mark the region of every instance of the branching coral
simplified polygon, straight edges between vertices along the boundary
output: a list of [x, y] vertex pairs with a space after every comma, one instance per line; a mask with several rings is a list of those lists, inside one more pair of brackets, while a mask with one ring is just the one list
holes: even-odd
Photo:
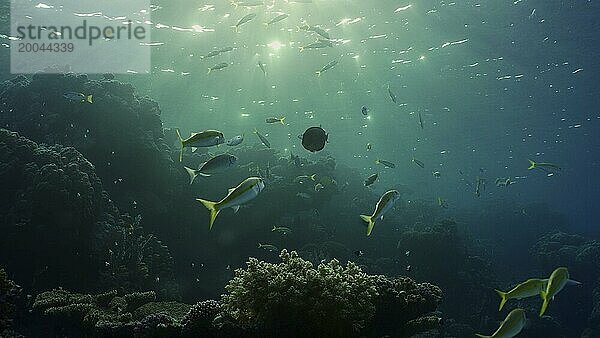
[[184, 336], [195, 337], [202, 337], [213, 336], [217, 330], [213, 326], [213, 322], [221, 310], [221, 306], [220, 303], [214, 300], [205, 300], [193, 305], [189, 311], [182, 320], [183, 329], [182, 331]]
[[190, 305], [173, 302], [154, 302], [156, 295], [153, 291], [128, 294], [119, 297], [116, 291], [95, 295], [73, 293], [59, 289], [42, 293], [36, 297], [33, 307], [34, 311], [50, 321], [54, 332], [68, 335], [125, 336], [153, 337], [178, 332], [180, 328], [180, 320], [189, 309]]
[[240, 325], [249, 328], [255, 328], [289, 336], [307, 335], [332, 336], [355, 336], [370, 325], [377, 311], [377, 305], [383, 304], [382, 299], [391, 297], [394, 293], [398, 300], [392, 309], [402, 316], [393, 320], [400, 329], [410, 320], [419, 318], [423, 314], [434, 310], [441, 299], [441, 291], [436, 287], [426, 284], [417, 284], [407, 279], [388, 281], [382, 276], [371, 276], [364, 273], [351, 261], [344, 268], [336, 259], [313, 268], [313, 264], [300, 258], [296, 252], [284, 250], [280, 253], [281, 263], [274, 264], [250, 258], [246, 269], [238, 269], [235, 276], [226, 287], [227, 293], [222, 296], [223, 312]]

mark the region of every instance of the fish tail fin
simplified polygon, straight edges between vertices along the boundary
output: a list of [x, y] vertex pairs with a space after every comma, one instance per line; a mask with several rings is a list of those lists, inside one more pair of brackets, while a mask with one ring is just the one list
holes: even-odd
[[212, 69], [210, 68], [208, 68], [207, 75], [211, 73]]
[[316, 173], [314, 175], [313, 173], [310, 177], [311, 180], [314, 181], [315, 181]]
[[193, 184], [193, 183], [195, 179], [198, 175], [198, 172], [195, 170], [186, 166], [184, 166], [185, 169], [189, 175], [190, 179], [190, 185]]
[[197, 201], [201, 202], [210, 212], [211, 213], [210, 217], [209, 230], [212, 229], [214, 222], [220, 211], [218, 207], [217, 206], [218, 202], [214, 202], [206, 200], [201, 199], [197, 199]]
[[299, 52], [303, 52], [304, 48], [304, 47], [301, 46], [299, 49]]
[[91, 104], [93, 103], [93, 95], [90, 95], [86, 96], [86, 101]]
[[321, 71], [316, 71], [317, 78], [318, 77], [322, 76], [321, 75]]
[[371, 216], [364, 215], [360, 215], [361, 219], [366, 222], [367, 222], [367, 236], [370, 236], [371, 233], [375, 223], [372, 218]]
[[480, 334], [475, 334], [477, 337], [482, 338], [492, 338], [493, 336], [482, 335]]
[[540, 310], [539, 317], [543, 317], [542, 316], [545, 312], [547, 308], [549, 300], [547, 296], [547, 292], [545, 291], [541, 291], [540, 293], [540, 297], [541, 297], [543, 302]]
[[501, 297], [501, 301], [499, 307], [499, 311], [501, 311], [507, 300], [507, 295], [506, 293], [496, 289], [497, 294]]
[[176, 129], [176, 132], [179, 140], [181, 144], [180, 154], [179, 159], [180, 162], [182, 162], [184, 147], [184, 141], [180, 134], [180, 133], [179, 129]]
[[381, 163], [380, 159], [376, 159], [375, 162], [375, 164], [380, 164]]
[[533, 161], [529, 159], [528, 160], [530, 164], [530, 167], [529, 165], [528, 170], [530, 170], [536, 168], [536, 163]]
[[281, 124], [285, 125], [285, 121], [286, 117], [282, 117], [280, 120]]

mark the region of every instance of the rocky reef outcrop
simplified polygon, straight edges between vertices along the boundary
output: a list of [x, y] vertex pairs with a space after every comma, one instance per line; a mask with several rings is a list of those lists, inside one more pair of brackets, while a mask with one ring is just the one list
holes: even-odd
[[140, 219], [136, 222], [126, 215], [121, 215], [106, 192], [92, 164], [83, 155], [73, 148], [59, 145], [49, 146], [42, 145], [4, 129], [0, 129], [0, 179], [4, 192], [0, 197], [0, 216], [4, 221], [0, 223], [0, 261], [30, 292], [59, 287], [81, 290], [93, 290], [97, 288], [119, 287], [127, 291], [133, 291], [143, 288], [172, 292], [176, 287], [173, 283], [172, 259], [167, 248], [151, 234], [144, 232], [139, 225]]
[[0, 337], [24, 337], [15, 330], [17, 326], [15, 322], [21, 316], [20, 312], [24, 309], [24, 302], [21, 288], [11, 280], [9, 279], [5, 270], [0, 268]]
[[[149, 98], [136, 95], [134, 87], [130, 84], [119, 82], [109, 75], [94, 81], [84, 74], [51, 74], [37, 73], [30, 78], [19, 76], [0, 84], [0, 126], [18, 132], [36, 142], [52, 145], [60, 144], [66, 147], [74, 147], [93, 164], [97, 173], [116, 205], [122, 212], [143, 213], [148, 220], [146, 227], [156, 229], [160, 227], [173, 200], [173, 183], [177, 178], [168, 147], [165, 143], [158, 104]], [[93, 97], [93, 104], [70, 101], [63, 96], [68, 92], [84, 93]]]
[[[557, 266], [563, 266], [569, 268], [570, 278], [583, 283], [578, 286], [566, 286], [556, 298], [552, 306], [560, 308], [556, 313], [557, 317], [564, 322], [570, 323], [567, 329], [587, 327], [583, 335], [589, 337], [600, 334], [600, 259], [600, 242], [581, 236], [558, 231], [549, 233], [539, 238], [537, 242], [530, 249], [531, 254], [548, 274]], [[579, 332], [571, 331], [569, 336]]]
[[[497, 295], [489, 287], [494, 284], [495, 278], [490, 261], [475, 250], [468, 250], [467, 241], [459, 236], [457, 223], [450, 220], [443, 220], [428, 226], [424, 225], [416, 227], [402, 234], [397, 246], [405, 254], [402, 259], [411, 266], [412, 276], [444, 286], [445, 300], [441, 307], [446, 316], [460, 320], [463, 324], [467, 324], [473, 327], [478, 327], [486, 316], [492, 316], [496, 314], [489, 309], [489, 305], [495, 303]], [[463, 306], [455, 306], [455, 304], [471, 304], [467, 307]]]

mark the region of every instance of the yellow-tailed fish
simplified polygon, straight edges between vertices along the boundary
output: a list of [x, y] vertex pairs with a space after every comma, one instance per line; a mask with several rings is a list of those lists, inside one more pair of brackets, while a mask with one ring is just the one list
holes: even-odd
[[290, 228], [283, 226], [273, 226], [271, 232], [279, 232], [285, 234], [290, 233], [292, 230]]
[[316, 173], [309, 176], [310, 175], [303, 175], [297, 176], [294, 180], [295, 183], [301, 183], [306, 182], [304, 181], [311, 179], [309, 180], [315, 181]]
[[263, 62], [259, 60], [258, 63], [258, 65], [262, 71], [265, 76], [266, 76], [266, 64]]
[[412, 162], [419, 166], [420, 168], [424, 168], [425, 167], [423, 162], [419, 160], [414, 157], [412, 158]]
[[91, 95], [86, 95], [82, 93], [72, 92], [68, 92], [64, 94], [63, 93], [63, 97], [71, 101], [76, 102], [82, 102], [93, 103], [93, 96]]
[[316, 71], [317, 76], [321, 76], [321, 74], [337, 65], [339, 61], [337, 60], [332, 60], [320, 69], [321, 70]]
[[229, 64], [224, 62], [222, 63], [220, 63], [208, 68], [208, 70], [207, 74], [210, 74], [212, 71], [219, 70], [223, 69], [229, 66]]
[[312, 43], [308, 45], [302, 46], [300, 48], [300, 52], [304, 51], [306, 49], [318, 49], [330, 47], [333, 47], [333, 43], [331, 42], [332, 41], [319, 39], [317, 42]]
[[190, 137], [186, 139], [182, 138], [178, 129], [176, 129], [176, 132], [181, 144], [180, 156], [179, 159], [181, 163], [183, 156], [183, 151], [185, 147], [209, 147], [217, 145], [224, 143], [224, 136], [222, 132], [215, 130], [207, 130], [197, 133], [192, 133]]
[[375, 173], [366, 178], [364, 182], [364, 186], [368, 187], [369, 186], [373, 184], [377, 179], [378, 177], [378, 173]]
[[196, 199], [200, 202], [211, 212], [210, 218], [209, 229], [212, 229], [213, 224], [220, 211], [227, 208], [233, 208], [235, 213], [238, 211], [241, 205], [255, 198], [264, 189], [265, 185], [263, 179], [256, 177], [249, 177], [239, 184], [237, 187], [229, 189], [228, 195], [221, 200], [222, 201], [215, 202], [202, 199]]
[[374, 211], [371, 216], [365, 215], [360, 215], [361, 219], [367, 223], [367, 236], [370, 235], [375, 224], [375, 221], [379, 219], [383, 219], [384, 214], [389, 211], [397, 200], [399, 199], [400, 195], [397, 190], [390, 190], [383, 194], [377, 203]]
[[377, 164], [379, 164], [383, 165], [388, 168], [395, 168], [396, 166], [395, 164], [389, 161], [380, 159], [378, 159], [374, 162]]
[[391, 89], [389, 83], [387, 87], [388, 93], [388, 94], [393, 103], [397, 104], [397, 97], [393, 91]]
[[305, 24], [297, 28], [307, 31], [316, 33], [322, 37], [326, 39], [330, 39], [330, 37], [329, 33], [322, 28], [321, 28], [317, 26], [313, 26], [306, 24]]
[[539, 316], [541, 317], [545, 312], [547, 308], [549, 301], [555, 297], [564, 287], [569, 281], [569, 273], [567, 268], [563, 267], [559, 267], [553, 271], [548, 281], [546, 288], [540, 292], [540, 296], [543, 302], [540, 311]]
[[241, 18], [234, 27], [236, 31], [238, 30], [240, 26], [256, 18], [257, 14], [255, 13], [250, 13]]
[[495, 290], [501, 298], [501, 301], [499, 307], [500, 312], [508, 299], [521, 299], [540, 295], [540, 292], [545, 289], [548, 279], [529, 279], [517, 285], [510, 290], [505, 292], [499, 290]]
[[270, 142], [268, 141], [266, 137], [259, 133], [258, 130], [254, 129], [256, 130], [254, 132], [263, 144], [264, 145], [268, 148], [272, 147], [271, 146]]
[[518, 308], [511, 311], [500, 325], [500, 326], [493, 334], [488, 336], [486, 335], [476, 334], [477, 337], [484, 338], [509, 338], [514, 337], [520, 333], [525, 326], [526, 322], [525, 310]]
[[270, 21], [264, 24], [267, 26], [269, 26], [273, 24], [283, 20], [289, 17], [289, 14], [283, 13], [282, 13], [270, 20]]
[[537, 168], [548, 171], [558, 170], [562, 170], [562, 168], [555, 164], [546, 162], [538, 162], [540, 163], [528, 159], [530, 165], [527, 170], [531, 170]]
[[237, 161], [237, 157], [233, 155], [229, 154], [220, 154], [199, 165], [199, 169], [192, 169], [184, 166], [190, 177], [190, 184], [192, 184], [198, 175], [208, 177], [213, 174], [221, 172], [230, 168], [234, 166]]
[[272, 252], [280, 251], [279, 250], [276, 246], [269, 244], [264, 244], [258, 243], [258, 248], [260, 249], [262, 249]]
[[270, 117], [266, 119], [266, 123], [270, 124], [275, 123], [280, 123], [285, 125], [285, 121], [286, 117], [276, 118], [278, 117]]

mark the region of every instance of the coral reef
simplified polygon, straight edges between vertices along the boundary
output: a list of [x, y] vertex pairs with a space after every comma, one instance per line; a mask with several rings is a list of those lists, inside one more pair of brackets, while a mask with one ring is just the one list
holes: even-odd
[[221, 306], [219, 302], [215, 300], [205, 300], [193, 305], [189, 311], [181, 321], [183, 327], [182, 332], [184, 337], [205, 337], [214, 336], [218, 330], [213, 326], [213, 322], [221, 311]]
[[94, 295], [73, 293], [59, 289], [42, 293], [36, 297], [33, 307], [34, 312], [40, 315], [47, 330], [55, 335], [80, 336], [123, 336], [148, 337], [175, 336], [181, 328], [180, 321], [190, 308], [190, 305], [174, 302], [155, 302], [156, 294], [152, 291], [127, 294], [118, 297], [117, 291]]
[[[167, 248], [152, 235], [146, 233], [127, 216], [121, 216], [105, 191], [93, 165], [72, 147], [38, 145], [34, 142], [4, 129], [0, 129], [0, 180], [5, 192], [0, 198], [0, 233], [0, 260], [22, 285], [33, 290], [46, 290], [60, 286], [81, 291], [120, 286], [125, 292], [149, 288], [173, 294], [177, 288], [173, 286], [172, 259]], [[22, 264], [22, 257], [27, 257], [27, 264]]]
[[388, 335], [396, 337], [409, 337], [417, 333], [438, 328], [441, 323], [441, 318], [435, 315], [425, 315], [436, 310], [442, 298], [442, 292], [437, 286], [427, 283], [417, 283], [413, 280], [407, 277], [398, 277], [390, 279], [382, 275], [370, 276], [372, 282], [376, 285], [377, 293], [375, 300], [375, 304], [376, 312], [373, 320], [374, 332], [378, 335]]
[[[407, 336], [422, 329], [429, 329], [430, 325], [423, 318], [421, 327], [418, 321], [412, 321], [434, 310], [441, 300], [441, 291], [436, 287], [429, 284], [417, 284], [407, 279], [388, 281], [382, 276], [371, 276], [364, 273], [355, 264], [350, 262], [344, 267], [336, 260], [321, 264], [314, 269], [313, 264], [300, 258], [294, 251], [288, 253], [285, 249], [280, 253], [281, 263], [274, 264], [250, 258], [246, 269], [238, 269], [235, 276], [226, 287], [226, 293], [222, 296], [223, 312], [240, 326], [247, 328], [288, 336], [308, 335], [331, 336], [355, 336], [372, 325], [373, 319], [378, 312], [377, 305], [394, 306], [390, 308], [380, 308], [380, 311], [391, 312], [401, 316], [393, 318], [398, 336]], [[382, 313], [377, 319], [385, 318]]]
[[562, 294], [557, 295], [554, 306], [562, 309], [556, 315], [561, 321], [570, 322], [568, 336], [581, 333], [576, 329], [588, 326], [586, 335], [600, 332], [600, 260], [600, 242], [578, 235], [574, 235], [561, 232], [552, 232], [543, 236], [531, 247], [530, 252], [537, 262], [543, 267], [544, 271], [548, 273], [558, 266], [568, 267], [571, 278], [584, 284], [577, 286], [568, 286], [560, 293], [568, 293], [568, 297]]
[[538, 239], [532, 247], [530, 251], [537, 261], [546, 269], [552, 269], [557, 266], [568, 266], [572, 276], [582, 275], [595, 276], [600, 275], [600, 261], [596, 258], [600, 257], [600, 242], [588, 239], [582, 236], [569, 234], [562, 232], [553, 232], [545, 235]]
[[[398, 243], [398, 248], [403, 252], [407, 252], [406, 263], [412, 266], [412, 276], [444, 286], [445, 300], [441, 307], [446, 316], [457, 319], [464, 323], [477, 328], [486, 314], [491, 316], [495, 314], [488, 305], [495, 304], [497, 295], [490, 291], [490, 286], [495, 283], [494, 274], [489, 261], [483, 257], [468, 251], [466, 241], [459, 236], [456, 222], [449, 220], [443, 220], [431, 226], [423, 226], [403, 233]], [[470, 304], [469, 307], [457, 307], [452, 304]]]
[[15, 320], [19, 315], [19, 308], [22, 308], [21, 288], [9, 279], [4, 269], [0, 269], [0, 337], [22, 337], [14, 330], [16, 329]]
[[[76, 147], [87, 159], [94, 163], [97, 173], [105, 183], [105, 188], [113, 198], [118, 208], [124, 212], [143, 213], [150, 221], [146, 227], [155, 230], [168, 218], [166, 214], [174, 196], [172, 188], [178, 176], [170, 156], [170, 151], [164, 140], [159, 105], [150, 99], [136, 95], [133, 85], [114, 80], [112, 76], [105, 76], [97, 80], [90, 79], [87, 75], [37, 73], [30, 79], [24, 76], [19, 76], [0, 84], [0, 124], [5, 128], [17, 131], [36, 142]], [[94, 104], [83, 104], [66, 100], [62, 95], [67, 92], [78, 92], [93, 96]]]

